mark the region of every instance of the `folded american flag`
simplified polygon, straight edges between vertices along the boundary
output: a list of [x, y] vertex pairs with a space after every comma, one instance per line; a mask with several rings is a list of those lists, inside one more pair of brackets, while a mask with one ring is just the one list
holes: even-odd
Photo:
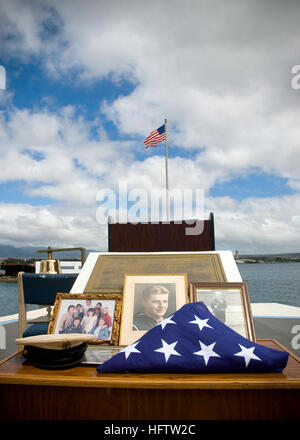
[[288, 353], [268, 348], [250, 341], [234, 331], [213, 316], [202, 302], [185, 305], [171, 316], [165, 319], [150, 330], [136, 342], [130, 345], [97, 368], [97, 372], [106, 373], [133, 372], [138, 373], [212, 373], [255, 372], [280, 372], [285, 368], [288, 358]]
[[166, 138], [165, 125], [162, 125], [162, 126], [155, 130], [150, 133], [148, 137], [144, 140], [146, 147], [147, 149], [149, 146], [153, 147], [157, 145], [158, 143], [163, 141], [167, 139]]

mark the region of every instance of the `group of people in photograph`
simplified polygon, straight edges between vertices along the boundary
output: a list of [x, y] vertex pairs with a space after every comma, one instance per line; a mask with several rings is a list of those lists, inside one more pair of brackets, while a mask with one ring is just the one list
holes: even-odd
[[94, 306], [92, 306], [92, 300], [87, 299], [84, 304], [78, 303], [69, 305], [66, 313], [63, 314], [60, 320], [59, 327], [59, 333], [64, 333], [68, 334], [70, 333], [93, 334], [97, 340], [108, 340], [110, 339], [112, 324], [112, 319], [109, 313], [109, 307], [103, 306], [101, 302], [99, 302]]

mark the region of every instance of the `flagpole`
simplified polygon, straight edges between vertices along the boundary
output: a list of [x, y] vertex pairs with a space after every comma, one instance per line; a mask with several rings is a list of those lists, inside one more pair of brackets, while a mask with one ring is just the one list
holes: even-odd
[[165, 159], [166, 177], [166, 209], [167, 221], [169, 221], [169, 215], [170, 217], [169, 208], [169, 194], [168, 175], [168, 156], [167, 137], [167, 119], [165, 119]]

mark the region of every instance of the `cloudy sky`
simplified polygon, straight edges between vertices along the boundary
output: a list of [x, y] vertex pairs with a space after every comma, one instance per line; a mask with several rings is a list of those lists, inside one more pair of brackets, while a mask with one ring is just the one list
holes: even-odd
[[81, 246], [101, 250], [107, 249], [107, 226], [97, 222], [98, 192], [106, 188], [117, 192], [120, 181], [127, 182], [129, 190], [165, 188], [164, 144], [145, 150], [143, 142], [146, 136], [168, 119], [169, 183], [171, 189], [204, 189], [205, 219], [213, 211], [215, 215], [217, 249], [239, 249], [240, 253], [296, 252], [300, 250], [300, 88], [293, 87], [293, 66], [300, 65], [300, 4], [297, 0], [271, 1], [151, 0], [87, 0], [0, 0], [0, 63], [6, 71], [6, 89], [0, 92], [0, 244], [25, 245]]

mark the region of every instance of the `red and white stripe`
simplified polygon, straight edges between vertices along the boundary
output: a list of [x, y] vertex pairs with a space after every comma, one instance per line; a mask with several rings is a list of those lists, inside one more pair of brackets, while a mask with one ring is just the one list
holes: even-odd
[[164, 133], [160, 135], [158, 131], [154, 129], [144, 141], [146, 148], [156, 146], [158, 143], [163, 141], [166, 140], [166, 133]]

